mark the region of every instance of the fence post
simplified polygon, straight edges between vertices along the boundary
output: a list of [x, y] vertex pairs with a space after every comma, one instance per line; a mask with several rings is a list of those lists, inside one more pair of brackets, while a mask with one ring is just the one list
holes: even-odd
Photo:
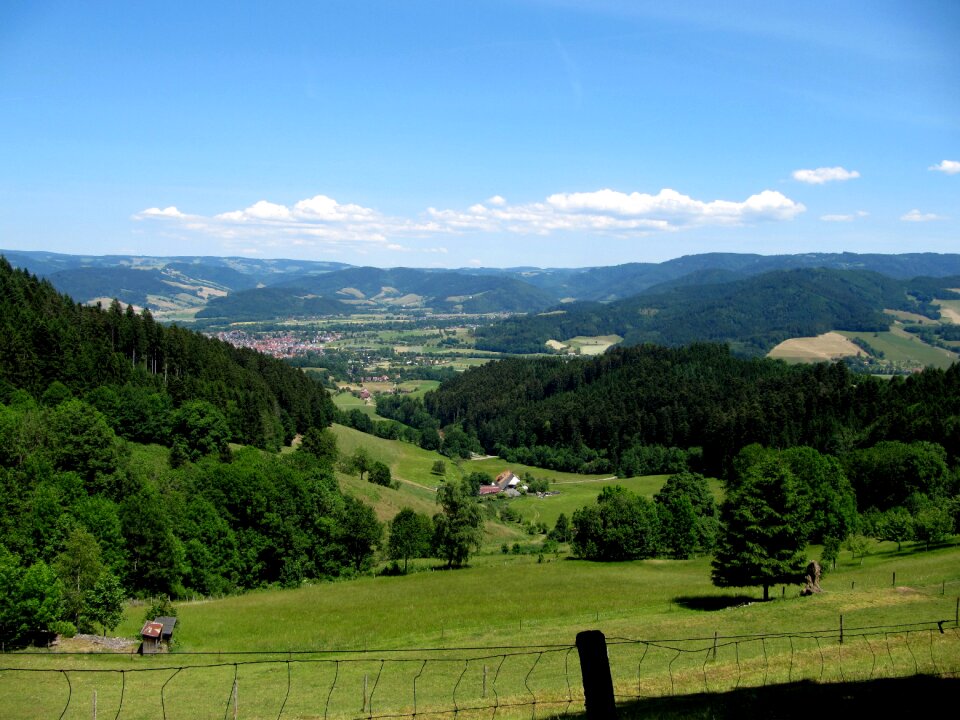
[[598, 630], [578, 632], [576, 639], [576, 646], [578, 650], [583, 684], [587, 720], [615, 720], [617, 717], [611, 672], [604, 634]]
[[233, 720], [237, 720], [238, 716], [238, 682], [235, 678], [233, 686]]
[[97, 720], [97, 691], [98, 690], [94, 689], [93, 694], [93, 720]]
[[892, 576], [892, 586], [896, 587], [896, 573], [897, 572], [893, 571]]
[[361, 712], [366, 712], [367, 708], [367, 691], [368, 675], [364, 673], [363, 682], [363, 701], [362, 705]]
[[485, 664], [483, 667], [483, 678], [482, 695], [483, 699], [487, 697], [487, 675], [488, 669]]
[[840, 618], [840, 627], [839, 642], [842, 646], [844, 637], [843, 626], [843, 616], [841, 613]]

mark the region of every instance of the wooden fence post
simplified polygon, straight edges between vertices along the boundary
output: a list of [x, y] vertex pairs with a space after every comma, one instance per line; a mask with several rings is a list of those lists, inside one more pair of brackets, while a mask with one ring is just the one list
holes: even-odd
[[615, 720], [617, 716], [612, 679], [604, 634], [598, 630], [578, 632], [576, 639], [576, 646], [578, 650], [583, 684], [587, 720]]

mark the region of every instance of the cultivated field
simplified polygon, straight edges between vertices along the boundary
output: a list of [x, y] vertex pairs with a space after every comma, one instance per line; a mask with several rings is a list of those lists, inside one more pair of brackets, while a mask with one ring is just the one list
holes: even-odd
[[828, 361], [843, 357], [861, 355], [865, 352], [843, 335], [836, 332], [828, 332], [815, 337], [792, 338], [778, 344], [768, 353], [768, 357], [799, 362], [817, 362]]
[[606, 335], [604, 336], [577, 336], [564, 341], [548, 340], [545, 345], [556, 351], [565, 351], [582, 355], [601, 355], [609, 348], [621, 342], [623, 338], [617, 335]]

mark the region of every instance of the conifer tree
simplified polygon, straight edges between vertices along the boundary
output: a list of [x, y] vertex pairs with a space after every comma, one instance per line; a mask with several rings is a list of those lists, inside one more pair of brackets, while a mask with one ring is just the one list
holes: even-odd
[[722, 527], [712, 570], [713, 583], [719, 587], [763, 586], [763, 600], [769, 600], [769, 587], [774, 584], [799, 584], [802, 580], [806, 563], [805, 550], [807, 532], [804, 521], [805, 513], [801, 496], [797, 491], [795, 479], [785, 459], [773, 454], [766, 454], [744, 468], [737, 481], [729, 486], [721, 512]]

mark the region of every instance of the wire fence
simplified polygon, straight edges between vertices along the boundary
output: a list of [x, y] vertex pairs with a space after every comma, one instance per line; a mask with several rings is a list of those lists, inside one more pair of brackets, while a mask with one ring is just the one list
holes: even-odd
[[[173, 653], [150, 656], [124, 654], [9, 653], [0, 658], [0, 713], [4, 718], [111, 718], [115, 720], [211, 718], [287, 718], [377, 719], [431, 717], [480, 718], [545, 718], [584, 713], [580, 658], [575, 644], [560, 645], [346, 651], [284, 651], [269, 653]], [[847, 682], [922, 675], [960, 677], [960, 628], [954, 620], [907, 624], [794, 632], [673, 639], [606, 638], [616, 702], [702, 693], [721, 693], [745, 687], [769, 686], [805, 680]]]

